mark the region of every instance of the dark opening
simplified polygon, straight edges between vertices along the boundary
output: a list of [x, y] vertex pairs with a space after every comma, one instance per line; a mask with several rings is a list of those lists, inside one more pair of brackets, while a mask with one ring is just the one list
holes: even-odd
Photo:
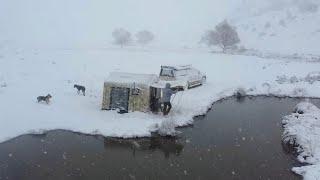
[[116, 87], [112, 87], [110, 95], [110, 107], [108, 107], [112, 110], [116, 110], [116, 109], [120, 110], [120, 113], [128, 112], [129, 101], [130, 89], [128, 88]]
[[161, 110], [161, 88], [150, 87], [150, 110], [155, 113], [160, 112]]

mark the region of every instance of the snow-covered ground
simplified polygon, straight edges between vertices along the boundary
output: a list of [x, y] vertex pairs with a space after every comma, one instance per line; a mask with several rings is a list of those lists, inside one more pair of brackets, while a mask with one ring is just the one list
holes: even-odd
[[[233, 95], [236, 89], [241, 88], [251, 95], [270, 94], [284, 96], [295, 96], [320, 97], [320, 81], [312, 83], [304, 81], [285, 83], [280, 83], [276, 80], [283, 75], [289, 76], [306, 77], [310, 73], [319, 71], [320, 63], [311, 62], [292, 62], [244, 56], [226, 55], [219, 55], [197, 50], [180, 50], [172, 51], [132, 48], [108, 48], [94, 50], [82, 49], [48, 50], [33, 50], [27, 49], [13, 50], [1, 50], [0, 67], [0, 125], [0, 142], [28, 133], [41, 133], [48, 130], [62, 129], [91, 134], [100, 134], [105, 136], [124, 137], [133, 137], [150, 136], [151, 131], [157, 130], [167, 118], [174, 121], [176, 126], [181, 126], [191, 124], [194, 116], [206, 113], [212, 103], [223, 98]], [[178, 93], [173, 101], [173, 108], [170, 116], [166, 118], [160, 115], [148, 114], [137, 112], [121, 115], [111, 111], [101, 111], [102, 93], [103, 82], [110, 72], [117, 71], [136, 73], [158, 74], [162, 64], [191, 64], [207, 74], [207, 84], [201, 87]], [[36, 102], [36, 96], [49, 94], [53, 96], [51, 105]], [[87, 96], [79, 96], [73, 87], [74, 83], [85, 85], [87, 89]]]
[[284, 136], [283, 138], [284, 142], [295, 145], [297, 146], [298, 158], [299, 162], [311, 164], [306, 166], [298, 167], [293, 168], [293, 171], [298, 174], [303, 175], [304, 179], [309, 180], [319, 179], [320, 175], [320, 121], [320, 109], [314, 105], [309, 102], [302, 102], [297, 105], [293, 114], [284, 117], [283, 121], [284, 127]]

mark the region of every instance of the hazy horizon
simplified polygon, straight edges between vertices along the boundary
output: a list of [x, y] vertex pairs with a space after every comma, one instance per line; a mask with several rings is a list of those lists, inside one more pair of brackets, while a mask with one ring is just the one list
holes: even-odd
[[128, 30], [133, 34], [140, 30], [146, 29], [152, 31], [156, 36], [156, 43], [172, 45], [171, 44], [179, 45], [192, 43], [196, 44], [203, 32], [209, 28], [213, 28], [215, 24], [224, 19], [227, 15], [231, 13], [234, 5], [233, 0], [226, 1], [218, 0], [204, 0], [195, 2], [191, 0], [164, 0], [160, 1], [140, 0], [135, 1], [127, 0], [98, 0], [94, 1], [76, 0], [70, 0], [66, 1], [58, 0], [53, 1], [33, 0], [28, 1], [18, 0], [4, 0], [0, 2], [0, 21], [2, 25], [0, 30], [1, 34], [0, 40], [8, 42], [17, 46], [28, 47], [73, 47], [102, 46], [112, 42], [111, 32], [116, 28], [124, 28]]

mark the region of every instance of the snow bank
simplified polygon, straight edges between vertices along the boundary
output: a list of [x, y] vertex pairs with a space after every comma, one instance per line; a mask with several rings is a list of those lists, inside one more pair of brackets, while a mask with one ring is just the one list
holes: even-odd
[[171, 118], [166, 118], [168, 119], [163, 120], [158, 129], [158, 133], [162, 136], [174, 136], [178, 133], [175, 129], [175, 120]]
[[320, 81], [320, 73], [318, 70], [317, 72], [313, 72], [309, 73], [306, 77], [299, 78], [296, 76], [287, 77], [286, 75], [279, 76], [277, 79], [277, 82], [280, 84], [288, 83], [291, 84], [301, 82], [307, 82], [311, 84], [313, 84], [315, 82]]
[[297, 150], [298, 156], [298, 160], [303, 163], [312, 164], [304, 166], [292, 168], [294, 172], [303, 176], [307, 180], [312, 180], [320, 178], [320, 109], [314, 105], [309, 102], [302, 102], [297, 105], [293, 114], [284, 117], [283, 122], [284, 128], [283, 141], [290, 144], [295, 145]]

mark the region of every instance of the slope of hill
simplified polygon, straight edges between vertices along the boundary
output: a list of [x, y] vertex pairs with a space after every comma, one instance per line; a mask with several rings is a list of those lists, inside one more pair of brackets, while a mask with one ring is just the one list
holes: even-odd
[[320, 54], [320, 50], [317, 45], [320, 39], [320, 27], [318, 26], [320, 22], [320, 2], [309, 0], [304, 1], [298, 0], [262, 1], [252, 1], [244, 1], [239, 7], [235, 14], [230, 18], [233, 24], [236, 25], [237, 29], [242, 40], [242, 44], [246, 47], [266, 51], [289, 53], [303, 53]]

